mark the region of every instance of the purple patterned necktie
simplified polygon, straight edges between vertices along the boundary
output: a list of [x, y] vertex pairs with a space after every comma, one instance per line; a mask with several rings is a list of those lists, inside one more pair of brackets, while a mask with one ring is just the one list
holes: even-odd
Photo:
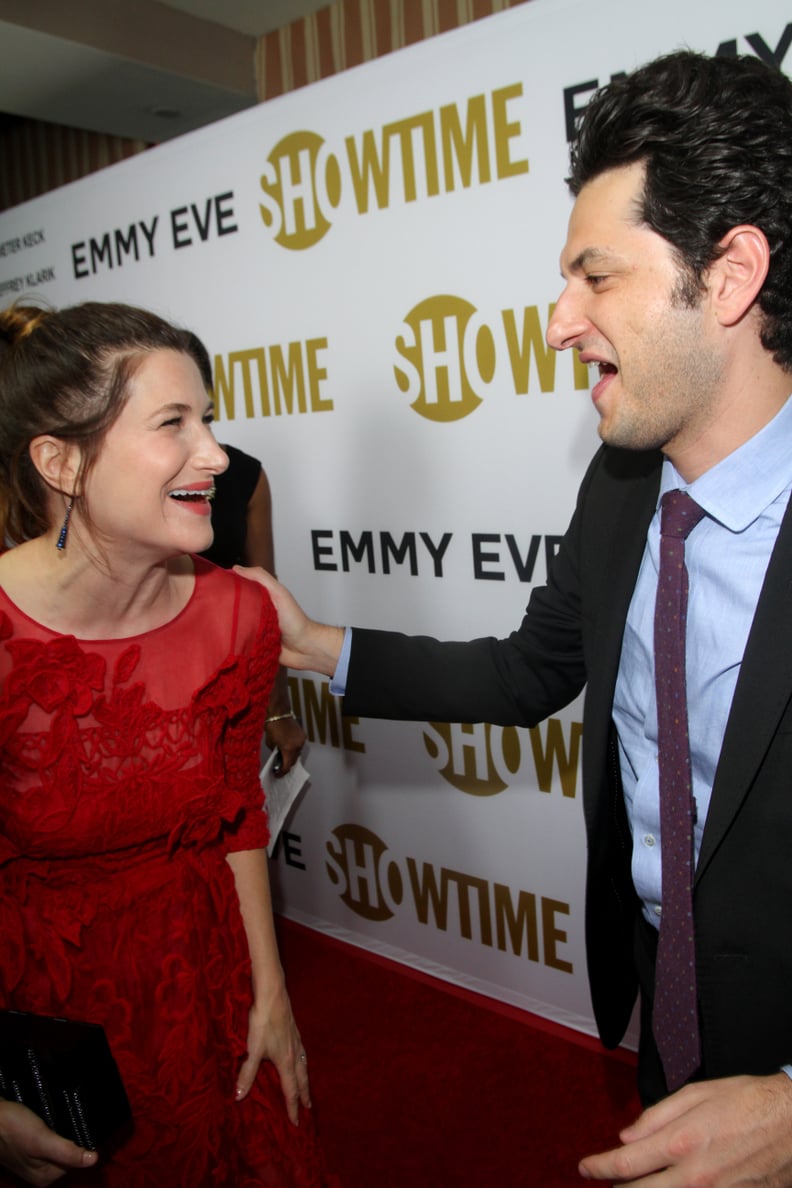
[[662, 862], [662, 909], [657, 952], [653, 1029], [669, 1092], [678, 1089], [701, 1064], [697, 1006], [694, 932], [692, 906], [693, 856], [693, 804], [685, 677], [685, 646], [688, 582], [684, 559], [684, 541], [705, 513], [684, 491], [667, 491], [661, 502], [660, 566], [654, 624], [655, 675], [657, 704]]

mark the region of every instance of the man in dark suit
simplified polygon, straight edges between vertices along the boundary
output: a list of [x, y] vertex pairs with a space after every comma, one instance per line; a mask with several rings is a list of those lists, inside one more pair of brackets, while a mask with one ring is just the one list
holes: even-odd
[[[357, 629], [348, 633], [308, 620], [284, 590], [272, 585], [284, 632], [283, 664], [335, 675], [345, 686], [345, 712], [367, 716], [532, 725], [571, 701], [585, 685], [583, 795], [588, 840], [587, 953], [594, 1010], [604, 1043], [618, 1045], [641, 988], [640, 1089], [648, 1108], [615, 1150], [587, 1158], [580, 1166], [583, 1177], [624, 1183], [792, 1185], [792, 635], [792, 333], [792, 86], [784, 76], [754, 59], [712, 59], [685, 52], [660, 59], [599, 91], [587, 109], [572, 155], [571, 189], [576, 198], [561, 262], [565, 285], [547, 332], [552, 347], [574, 348], [599, 374], [592, 392], [603, 442], [582, 483], [575, 512], [545, 587], [533, 591], [522, 625], [508, 639], [450, 643]], [[686, 667], [693, 811], [696, 1054], [681, 1082], [658, 1052], [661, 1027], [653, 1018], [658, 928], [674, 891], [662, 877], [671, 830], [661, 832], [661, 774], [653, 625], [660, 559], [659, 503], [665, 492], [682, 490], [704, 510], [684, 547], [689, 580]]]

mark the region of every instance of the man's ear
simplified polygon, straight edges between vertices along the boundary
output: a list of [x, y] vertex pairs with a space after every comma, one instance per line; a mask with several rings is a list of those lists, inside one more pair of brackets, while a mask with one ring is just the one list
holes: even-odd
[[51, 435], [40, 435], [32, 440], [29, 447], [29, 454], [34, 465], [44, 481], [52, 490], [68, 496], [77, 494], [76, 487], [78, 478], [80, 461], [80, 451], [78, 445]]
[[719, 243], [721, 254], [711, 267], [708, 274], [708, 284], [712, 306], [721, 325], [734, 325], [741, 320], [754, 304], [767, 276], [770, 262], [770, 251], [768, 242], [763, 232], [754, 225], [739, 225], [728, 232]]

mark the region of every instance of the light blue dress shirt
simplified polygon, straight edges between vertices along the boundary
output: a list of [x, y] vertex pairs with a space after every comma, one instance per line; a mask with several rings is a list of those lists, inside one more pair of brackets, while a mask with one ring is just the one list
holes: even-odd
[[346, 627], [341, 652], [329, 687], [332, 695], [339, 696], [344, 696], [347, 682], [351, 650], [352, 628]]
[[[689, 581], [686, 669], [693, 791], [696, 804], [694, 847], [697, 860], [721, 746], [742, 659], [767, 566], [792, 489], [792, 400], [788, 400], [776, 417], [756, 435], [687, 487], [668, 460], [664, 461], [658, 502], [667, 489], [684, 488], [708, 514], [687, 537], [685, 552]], [[646, 547], [627, 618], [612, 712], [617, 729], [625, 799], [633, 838], [632, 876], [647, 919], [657, 927], [661, 909], [661, 848], [657, 748], [657, 717], [654, 684], [653, 623], [659, 561], [659, 513], [657, 509], [648, 532]]]

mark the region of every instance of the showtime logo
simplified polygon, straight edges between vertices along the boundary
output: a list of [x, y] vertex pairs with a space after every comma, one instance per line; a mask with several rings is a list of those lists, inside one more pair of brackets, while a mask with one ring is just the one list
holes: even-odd
[[391, 855], [385, 842], [371, 830], [352, 822], [336, 826], [326, 847], [326, 869], [331, 882], [340, 889], [340, 898], [351, 911], [369, 921], [383, 923], [401, 912], [413, 914], [418, 922], [442, 932], [452, 932], [471, 942], [499, 949], [572, 975], [574, 966], [562, 953], [569, 937], [557, 917], [570, 915], [570, 904], [487, 880], [471, 874], [406, 857], [401, 862]]
[[[544, 314], [536, 304], [519, 310], [505, 309], [486, 319], [472, 303], [458, 296], [445, 294], [427, 297], [406, 314], [400, 332], [395, 336], [392, 363], [397, 388], [410, 402], [410, 407], [423, 418], [437, 422], [458, 421], [475, 411], [496, 382], [500, 388], [510, 387], [516, 396], [529, 393], [532, 379], [542, 393], [555, 391], [558, 353], [546, 344], [546, 329], [556, 304], [549, 304]], [[564, 352], [562, 367], [572, 369], [572, 380], [575, 390], [588, 389], [590, 381], [588, 369], [576, 352]]]
[[[483, 797], [496, 795], [506, 790], [526, 765], [531, 768], [526, 777], [535, 781], [539, 791], [549, 794], [558, 787], [565, 798], [575, 799], [577, 791], [583, 723], [574, 721], [566, 725], [560, 719], [549, 718], [539, 726], [522, 731], [513, 726], [503, 727], [485, 723], [467, 724], [429, 723], [423, 734], [424, 745], [440, 776], [454, 788], [469, 795]], [[525, 735], [529, 744], [526, 755]]]
[[522, 137], [522, 126], [512, 109], [522, 98], [521, 82], [464, 100], [415, 114], [344, 138], [343, 149], [332, 150], [318, 133], [308, 130], [294, 131], [279, 141], [269, 153], [260, 180], [262, 222], [278, 245], [294, 252], [311, 248], [329, 232], [337, 210], [345, 208], [361, 215], [528, 173], [529, 165], [516, 142]]

